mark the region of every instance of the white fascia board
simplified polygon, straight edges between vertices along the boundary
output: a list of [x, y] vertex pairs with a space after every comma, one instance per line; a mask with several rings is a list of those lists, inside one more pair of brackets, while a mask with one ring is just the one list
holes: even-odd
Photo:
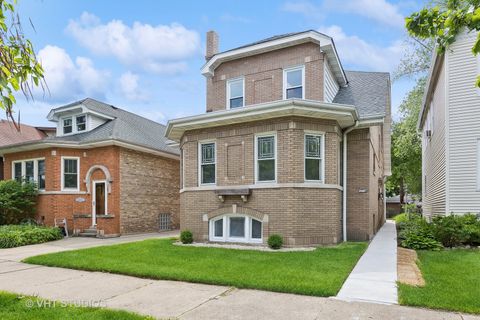
[[188, 117], [171, 120], [167, 123], [166, 137], [174, 141], [179, 141], [184, 131], [232, 124], [289, 116], [295, 116], [316, 117], [311, 114], [315, 114], [319, 118], [328, 118], [344, 120], [347, 119], [353, 124], [359, 117], [356, 108], [352, 105], [346, 105], [306, 100], [289, 99], [235, 109], [236, 110], [225, 110]]
[[307, 32], [278, 39], [233, 50], [217, 54], [207, 61], [201, 69], [202, 74], [207, 77], [213, 77], [215, 68], [223, 62], [224, 62], [270, 51], [295, 45], [300, 43], [304, 43], [312, 40], [320, 45], [320, 47], [327, 49], [329, 45], [332, 47], [331, 51], [335, 57], [336, 64], [341, 70], [341, 79], [340, 83], [346, 84], [347, 81], [333, 43], [332, 38], [314, 31], [307, 31]]
[[75, 105], [64, 108], [60, 107], [55, 109], [52, 109], [47, 116], [48, 121], [58, 122], [61, 115], [75, 110], [80, 110], [79, 114], [91, 114], [104, 119], [111, 120], [115, 118], [92, 110], [90, 109], [86, 106], [80, 103], [80, 104]]
[[[431, 63], [429, 70], [427, 81], [422, 100], [421, 108], [417, 123], [417, 130], [421, 130], [423, 126], [425, 113], [427, 112], [428, 107], [427, 102], [431, 95], [433, 88], [433, 80], [437, 73], [438, 73], [438, 69], [441, 61], [443, 60], [443, 55], [441, 55], [437, 52], [438, 45], [436, 45], [432, 54]], [[442, 59], [440, 59], [440, 55], [441, 56]]]

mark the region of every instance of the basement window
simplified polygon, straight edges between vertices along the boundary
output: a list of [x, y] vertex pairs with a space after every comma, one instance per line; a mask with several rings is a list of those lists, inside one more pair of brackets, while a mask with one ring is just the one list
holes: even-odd
[[262, 231], [263, 225], [262, 221], [256, 219], [246, 215], [228, 214], [210, 220], [209, 225], [209, 241], [230, 242], [255, 243], [262, 243], [263, 236]]

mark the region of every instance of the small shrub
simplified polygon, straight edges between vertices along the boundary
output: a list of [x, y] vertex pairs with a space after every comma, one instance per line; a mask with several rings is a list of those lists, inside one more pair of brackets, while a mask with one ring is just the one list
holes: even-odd
[[276, 234], [272, 234], [274, 235], [269, 236], [268, 241], [268, 245], [271, 249], [275, 249], [276, 250], [281, 248], [283, 244], [283, 239], [280, 235]]
[[191, 231], [187, 230], [181, 232], [180, 239], [183, 244], [189, 244], [193, 243], [193, 235]]
[[439, 241], [446, 247], [453, 247], [461, 245], [474, 244], [480, 242], [480, 222], [476, 216], [472, 214], [458, 215], [453, 215], [435, 217], [432, 222], [433, 230], [436, 239]]
[[37, 192], [37, 187], [35, 183], [21, 182], [13, 180], [6, 180], [4, 181], [0, 181], [0, 225], [6, 224], [8, 225], [17, 224], [26, 219], [33, 219], [35, 213], [35, 209]]
[[404, 223], [408, 221], [422, 219], [422, 217], [420, 214], [416, 213], [402, 213], [400, 214], [399, 214], [394, 217], [393, 216], [394, 221], [398, 224], [400, 223]]
[[9, 248], [33, 244], [43, 243], [45, 242], [57, 240], [63, 238], [63, 237], [59, 228], [51, 227], [43, 227], [31, 225], [7, 225], [0, 227], [0, 248]]
[[442, 247], [441, 243], [435, 239], [432, 229], [431, 225], [423, 219], [415, 219], [403, 223], [399, 236], [401, 246], [407, 248], [417, 250], [440, 250]]

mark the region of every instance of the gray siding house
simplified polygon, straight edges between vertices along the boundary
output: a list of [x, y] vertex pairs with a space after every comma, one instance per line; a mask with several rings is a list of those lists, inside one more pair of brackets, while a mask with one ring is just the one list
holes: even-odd
[[471, 49], [476, 38], [476, 33], [465, 33], [457, 37], [456, 42], [451, 45], [445, 54], [435, 54], [430, 71], [423, 103], [419, 119], [418, 128], [422, 134], [422, 144], [423, 214], [428, 218], [437, 215], [476, 213], [480, 213], [480, 90], [474, 86], [480, 66], [479, 59], [473, 55]]

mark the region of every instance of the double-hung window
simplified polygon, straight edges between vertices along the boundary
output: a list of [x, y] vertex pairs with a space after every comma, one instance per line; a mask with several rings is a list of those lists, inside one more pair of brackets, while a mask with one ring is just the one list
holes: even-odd
[[63, 121], [63, 134], [69, 134], [73, 132], [73, 120], [70, 116], [69, 118], [64, 118]]
[[260, 135], [256, 137], [256, 181], [261, 182], [272, 182], [276, 180], [276, 134], [269, 134], [267, 135]]
[[284, 99], [291, 99], [293, 98], [304, 99], [304, 69], [303, 65], [298, 67], [284, 69], [284, 81], [283, 79], [284, 85]]
[[86, 115], [78, 115], [80, 116], [76, 116], [76, 122], [77, 132], [85, 131], [86, 129]]
[[37, 183], [38, 189], [43, 191], [45, 188], [45, 159], [27, 159], [29, 160], [14, 161], [12, 165], [12, 178], [20, 182], [24, 181], [31, 183]]
[[305, 180], [319, 182], [323, 181], [323, 166], [324, 134], [311, 134], [307, 133], [305, 136]]
[[80, 161], [78, 157], [62, 157], [62, 190], [68, 190], [79, 191], [79, 161]]
[[208, 184], [216, 184], [216, 148], [215, 142], [209, 142], [207, 143], [200, 143], [199, 147], [199, 151], [200, 183], [201, 185]]
[[227, 109], [232, 109], [245, 106], [244, 105], [244, 81], [243, 77], [238, 79], [227, 80]]

